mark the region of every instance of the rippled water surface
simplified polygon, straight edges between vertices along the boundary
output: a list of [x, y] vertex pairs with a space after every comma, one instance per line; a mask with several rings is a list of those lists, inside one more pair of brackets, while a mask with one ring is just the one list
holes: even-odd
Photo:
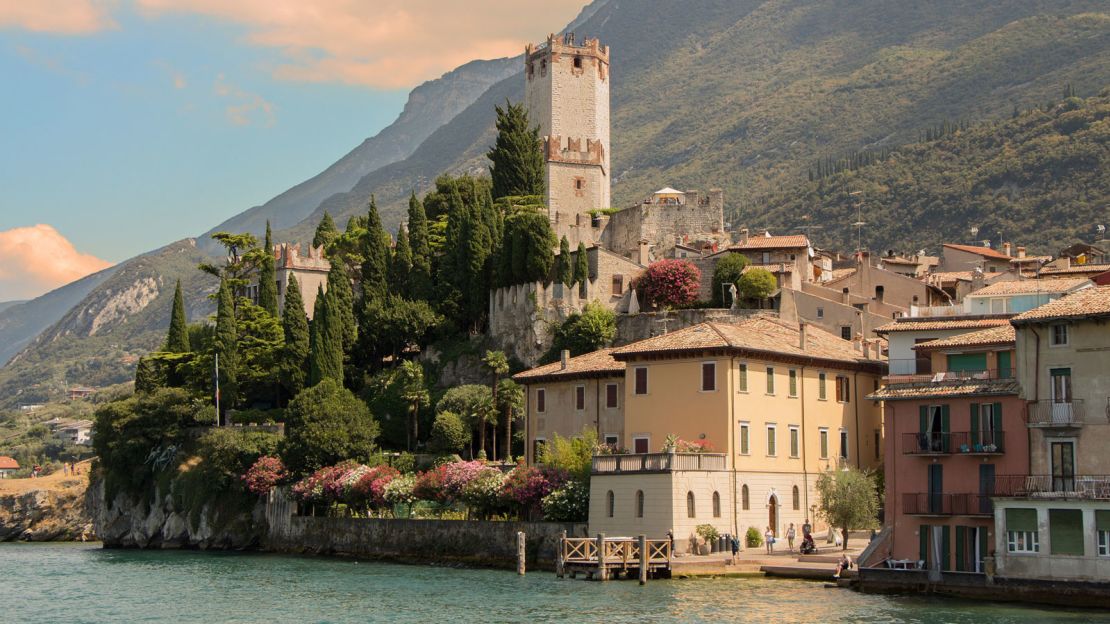
[[653, 581], [644, 587], [626, 581], [602, 583], [556, 579], [552, 573], [538, 572], [519, 577], [511, 572], [397, 565], [333, 559], [257, 554], [102, 550], [96, 545], [56, 544], [42, 545], [0, 544], [0, 622], [575, 622], [761, 622], [974, 624], [1027, 622], [1048, 623], [1110, 622], [1110, 614], [932, 598], [871, 596], [802, 581], [741, 579]]

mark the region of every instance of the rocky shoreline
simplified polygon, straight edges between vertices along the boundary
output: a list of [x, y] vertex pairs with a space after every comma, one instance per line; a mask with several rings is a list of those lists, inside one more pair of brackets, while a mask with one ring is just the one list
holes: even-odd
[[91, 541], [97, 539], [86, 489], [79, 486], [62, 489], [32, 489], [24, 492], [0, 494], [0, 542], [11, 541], [45, 542], [50, 541]]

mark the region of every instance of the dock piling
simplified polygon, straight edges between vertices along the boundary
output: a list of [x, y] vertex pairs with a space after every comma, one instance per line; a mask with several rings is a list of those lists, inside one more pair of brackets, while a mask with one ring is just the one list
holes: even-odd
[[645, 585], [648, 577], [648, 564], [649, 558], [648, 553], [647, 540], [645, 534], [641, 534], [638, 536], [639, 558], [639, 585]]
[[598, 566], [598, 570], [599, 580], [604, 581], [608, 580], [609, 577], [606, 562], [606, 546], [604, 533], [599, 533], [596, 539], [597, 543], [596, 543]]
[[567, 534], [565, 530], [561, 532], [559, 545], [556, 551], [556, 572], [558, 578], [563, 578], [565, 574], [565, 565], [567, 542], [566, 540]]
[[519, 575], [524, 575], [526, 570], [526, 536], [524, 532], [517, 532], [517, 571]]

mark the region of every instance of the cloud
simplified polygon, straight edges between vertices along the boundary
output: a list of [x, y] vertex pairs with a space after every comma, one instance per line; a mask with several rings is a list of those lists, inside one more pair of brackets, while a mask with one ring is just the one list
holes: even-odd
[[34, 226], [15, 228], [0, 232], [0, 301], [32, 298], [92, 273], [108, 267], [111, 263], [91, 255], [78, 252], [68, 240], [50, 225], [40, 224]]
[[152, 18], [175, 13], [197, 14], [241, 25], [246, 29], [245, 41], [252, 45], [274, 48], [281, 52], [281, 60], [270, 69], [276, 78], [294, 81], [337, 82], [385, 88], [406, 88], [435, 77], [472, 59], [511, 56], [521, 53], [525, 43], [562, 28], [584, 6], [584, 0], [397, 0], [249, 0], [135, 0], [141, 12]]
[[246, 91], [228, 82], [224, 75], [220, 73], [217, 77], [214, 87], [215, 95], [232, 101], [225, 109], [225, 115], [232, 124], [239, 126], [246, 126], [255, 123], [268, 127], [273, 125], [275, 121], [275, 106], [260, 95]]
[[73, 80], [80, 85], [88, 85], [91, 81], [91, 76], [87, 73], [75, 70], [66, 66], [59, 58], [45, 54], [33, 48], [24, 45], [16, 44], [11, 47], [18, 56], [31, 65], [47, 71]]
[[117, 27], [108, 10], [116, 3], [103, 0], [0, 0], [0, 28], [19, 28], [36, 32], [71, 35], [86, 35]]

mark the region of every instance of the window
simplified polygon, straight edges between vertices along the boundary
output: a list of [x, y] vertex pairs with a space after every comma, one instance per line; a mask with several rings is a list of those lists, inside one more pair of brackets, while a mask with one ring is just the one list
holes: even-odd
[[576, 190], [580, 190], [584, 189], [585, 181], [583, 178], [575, 178], [574, 185], [575, 183], [575, 188]]
[[615, 497], [614, 492], [610, 490], [607, 493], [607, 515], [609, 518], [613, 518], [615, 514]]
[[826, 373], [820, 372], [818, 375], [818, 400], [827, 400], [827, 389], [826, 385], [827, 377]]
[[828, 459], [828, 428], [821, 428], [819, 431], [819, 443], [820, 459]]
[[1030, 509], [1010, 508], [1005, 510], [1007, 548], [1008, 552], [1019, 553], [1039, 553], [1039, 545], [1037, 509]]
[[796, 511], [800, 509], [800, 492], [798, 486], [794, 485], [792, 489], [792, 509]]
[[738, 372], [739, 376], [738, 383], [738, 390], [741, 392], [748, 392], [747, 364], [742, 363], [738, 365]]
[[795, 458], [799, 457], [800, 433], [798, 426], [791, 426], [789, 430], [790, 456]]
[[695, 518], [696, 516], [695, 498], [693, 492], [687, 492], [687, 510], [688, 518]]
[[1110, 555], [1110, 510], [1096, 510], [1095, 515], [1097, 538], [1097, 555], [1105, 557]]
[[852, 326], [841, 326], [840, 331], [841, 338], [848, 341], [852, 340]]
[[1052, 326], [1051, 341], [1051, 346], [1067, 346], [1069, 341], [1068, 330], [1068, 324], [1056, 324]]
[[741, 491], [742, 505], [742, 509], [746, 511], [749, 510], [750, 506], [749, 487], [745, 484], [744, 484]]
[[1049, 530], [1051, 555], [1075, 555], [1082, 556], [1084, 552], [1084, 542], [1083, 511], [1079, 509], [1049, 509]]
[[637, 395], [646, 395], [648, 392], [648, 371], [646, 367], [636, 367], [634, 370], [634, 393]]
[[775, 393], [774, 367], [766, 367], [766, 393], [770, 395], [776, 394]]
[[875, 298], [878, 302], [882, 302], [884, 298], [884, 286], [879, 285], [875, 287]]
[[770, 264], [771, 260], [771, 256], [770, 252], [762, 252], [762, 264], [767, 265], [765, 264]]
[[573, 67], [576, 69], [581, 69], [582, 67], [582, 61], [581, 57], [575, 57], [573, 61]]
[[714, 518], [721, 518], [721, 506], [720, 497], [719, 493], [715, 491], [712, 497], [712, 510]]
[[701, 390], [704, 392], [716, 391], [716, 387], [715, 362], [703, 362], [701, 368]]
[[618, 387], [616, 383], [610, 383], [606, 385], [606, 407], [612, 409], [618, 407]]
[[849, 378], [845, 376], [836, 376], [836, 402], [849, 402], [850, 396]]
[[536, 398], [536, 411], [543, 414], [546, 410], [546, 394], [545, 389], [537, 389]]
[[643, 518], [644, 512], [644, 494], [642, 490], [638, 490], [636, 494], [636, 518]]
[[611, 291], [613, 296], [619, 296], [623, 294], [623, 275], [617, 274], [612, 276], [612, 282]]
[[649, 437], [643, 436], [633, 437], [634, 453], [639, 454], [644, 454], [649, 453], [650, 443]]
[[874, 432], [874, 458], [877, 460], [881, 458], [881, 432], [877, 428]]
[[585, 385], [579, 385], [575, 387], [575, 410], [581, 411], [585, 409]]
[[749, 423], [740, 423], [739, 428], [739, 453], [742, 455], [749, 455]]
[[767, 425], [767, 456], [776, 456], [776, 425]]
[[619, 443], [619, 436], [615, 434], [606, 434], [604, 437], [604, 442], [607, 446], [616, 447]]
[[789, 383], [789, 396], [796, 398], [798, 395], [798, 388], [797, 369], [789, 369], [788, 373]]
[[844, 429], [839, 430], [840, 438], [840, 448], [839, 455], [841, 459], [847, 460], [849, 457], [849, 452], [848, 443], [849, 445], [848, 431]]
[[819, 320], [824, 318], [824, 308], [819, 306], [816, 310], [816, 316]]
[[1005, 298], [989, 298], [990, 313], [995, 314], [1002, 314], [1007, 312], [1007, 307], [1008, 300]]

